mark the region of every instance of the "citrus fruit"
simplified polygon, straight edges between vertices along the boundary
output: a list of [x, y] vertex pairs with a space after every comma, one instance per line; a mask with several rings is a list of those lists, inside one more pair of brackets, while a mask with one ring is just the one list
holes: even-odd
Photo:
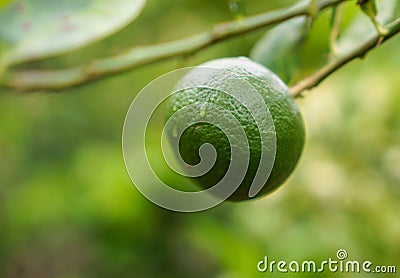
[[[243, 57], [212, 60], [203, 64], [199, 67], [219, 69], [221, 73], [217, 74], [212, 71], [199, 73], [195, 68], [183, 77], [179, 83], [179, 89], [167, 101], [167, 119], [182, 108], [191, 107], [183, 111], [185, 118], [197, 118], [199, 114], [207, 113], [207, 106], [216, 105], [230, 112], [244, 129], [248, 142], [249, 158], [247, 171], [237, 190], [227, 199], [231, 201], [238, 201], [251, 199], [266, 195], [280, 187], [293, 171], [299, 159], [304, 145], [305, 131], [301, 115], [297, 106], [286, 85], [273, 73], [263, 66]], [[225, 175], [231, 162], [232, 149], [228, 138], [233, 134], [225, 134], [218, 126], [205, 122], [199, 122], [187, 127], [179, 138], [179, 153], [182, 159], [189, 165], [197, 165], [201, 160], [198, 149], [207, 142], [215, 148], [217, 155], [213, 167], [205, 174], [190, 178], [203, 189], [210, 188], [219, 182]], [[247, 107], [234, 98], [219, 89], [231, 90], [231, 74], [249, 83], [263, 99], [265, 105], [258, 109], [268, 110], [272, 119], [269, 124], [274, 125], [276, 145], [275, 150], [276, 154], [270, 174], [261, 190], [254, 196], [250, 196], [249, 191], [259, 166], [262, 146], [260, 128]], [[177, 136], [174, 126], [179, 126], [179, 116], [167, 130], [167, 134], [170, 139]], [[250, 98], [249, 87], [238, 88], [244, 98]]]

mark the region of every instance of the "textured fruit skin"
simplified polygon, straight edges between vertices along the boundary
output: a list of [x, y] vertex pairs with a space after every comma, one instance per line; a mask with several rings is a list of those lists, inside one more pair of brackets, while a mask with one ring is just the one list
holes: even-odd
[[[246, 175], [240, 186], [227, 200], [234, 201], [246, 200], [263, 196], [279, 188], [293, 171], [300, 157], [304, 145], [305, 135], [304, 125], [298, 108], [286, 85], [274, 74], [264, 67], [244, 57], [219, 59], [210, 61], [199, 66], [226, 70], [240, 76], [254, 87], [262, 97], [269, 110], [275, 126], [276, 138], [276, 155], [272, 171], [263, 189], [256, 196], [249, 198], [248, 193], [259, 164], [261, 148], [260, 131], [257, 127], [256, 123], [247, 109], [231, 96], [224, 94], [217, 90], [202, 88], [194, 88], [182, 90], [173, 95], [167, 102], [167, 119], [179, 109], [188, 105], [194, 105], [194, 109], [189, 110], [186, 116], [190, 118], [195, 113], [207, 112], [207, 103], [216, 104], [231, 112], [244, 128], [250, 146], [250, 160]], [[218, 128], [206, 123], [199, 123], [191, 126], [185, 130], [179, 141], [179, 152], [187, 164], [194, 165], [201, 161], [198, 153], [200, 146], [206, 143], [212, 144], [217, 152], [217, 158], [214, 167], [203, 176], [192, 178], [201, 188], [208, 188], [216, 184], [225, 174], [229, 166], [231, 155], [229, 142], [225, 134]], [[217, 83], [219, 88], [224, 87], [229, 88], [229, 84], [221, 75], [211, 75], [201, 78], [206, 78], [210, 88], [214, 88]], [[180, 86], [192, 87], [198, 85], [198, 77], [194, 71], [186, 75], [180, 82]], [[174, 136], [172, 129], [166, 131], [169, 137]], [[174, 124], [179, 125], [179, 121]]]

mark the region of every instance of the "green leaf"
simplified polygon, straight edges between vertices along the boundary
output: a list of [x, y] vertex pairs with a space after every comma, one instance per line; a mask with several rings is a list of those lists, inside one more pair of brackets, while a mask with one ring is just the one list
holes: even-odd
[[117, 32], [138, 16], [147, 0], [41, 0], [22, 0], [12, 2], [0, 11], [0, 45], [4, 47], [0, 58], [3, 64], [11, 65], [29, 61], [41, 59], [71, 51]]
[[[339, 56], [352, 51], [352, 50], [356, 49], [372, 38], [377, 35], [377, 31], [372, 21], [362, 13], [358, 13], [349, 26], [343, 33], [338, 42], [338, 51]], [[382, 0], [378, 2], [377, 9], [378, 11], [376, 19], [380, 24], [384, 25], [390, 22], [394, 19], [395, 15], [396, 7], [398, 4], [398, 0]]]
[[287, 21], [278, 25], [267, 32], [256, 44], [250, 52], [250, 58], [259, 63], [264, 65], [278, 75], [284, 82], [289, 83], [294, 73], [298, 69], [301, 52], [301, 44], [307, 32], [306, 25], [306, 17], [299, 17]]

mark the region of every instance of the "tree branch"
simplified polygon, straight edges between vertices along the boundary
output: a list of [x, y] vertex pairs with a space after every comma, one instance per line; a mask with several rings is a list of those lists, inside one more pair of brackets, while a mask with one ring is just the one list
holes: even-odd
[[374, 37], [367, 41], [358, 48], [351, 51], [342, 56], [340, 56], [323, 67], [310, 76], [300, 81], [290, 88], [290, 90], [293, 96], [297, 97], [301, 96], [303, 91], [311, 89], [315, 87], [331, 74], [351, 61], [355, 59], [364, 57], [368, 52], [381, 44], [400, 32], [400, 18], [386, 26], [388, 32], [384, 36], [377, 34]]
[[[151, 46], [136, 47], [120, 55], [102, 58], [80, 66], [72, 68], [57, 70], [31, 70], [11, 71], [4, 74], [0, 79], [0, 86], [7, 87], [14, 89], [23, 91], [42, 90], [59, 90], [85, 84], [89, 82], [127, 71], [140, 66], [173, 57], [191, 54], [222, 41], [248, 33], [261, 28], [282, 22], [294, 17], [300, 16], [309, 15], [309, 3], [303, 2], [302, 4], [296, 5], [287, 9], [269, 12], [254, 16], [245, 18], [239, 21], [232, 21], [219, 24], [210, 30], [184, 39]], [[347, 0], [322, 0], [318, 2], [318, 10], [323, 10], [333, 5], [346, 1]]]

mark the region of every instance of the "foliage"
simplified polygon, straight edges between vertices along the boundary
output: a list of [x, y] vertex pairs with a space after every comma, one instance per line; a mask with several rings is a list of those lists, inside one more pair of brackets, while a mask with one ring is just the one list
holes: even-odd
[[117, 31], [135, 18], [145, 4], [145, 0], [126, 1], [122, 0], [113, 1], [93, 0], [58, 1], [40, 0], [32, 1], [13, 1], [4, 7], [0, 12], [0, 37], [3, 47], [2, 60], [7, 66], [24, 62], [41, 59], [67, 52], [86, 45]]

